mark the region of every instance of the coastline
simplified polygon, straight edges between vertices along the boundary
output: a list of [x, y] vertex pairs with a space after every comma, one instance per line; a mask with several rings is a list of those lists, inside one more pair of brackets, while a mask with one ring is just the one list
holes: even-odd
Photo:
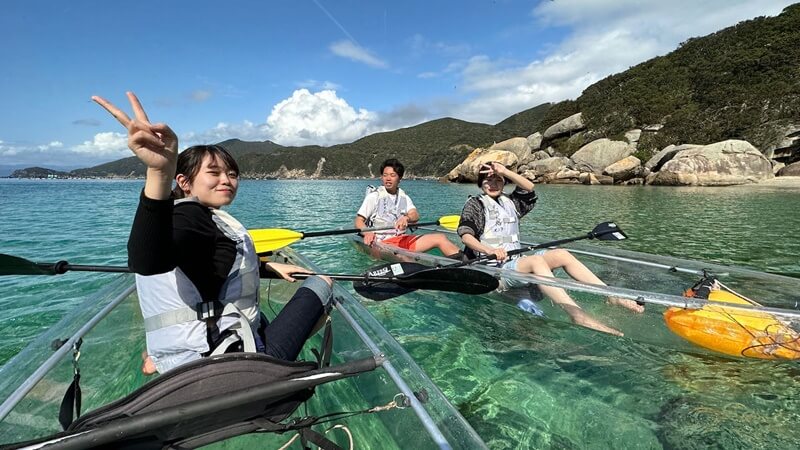
[[781, 188], [796, 189], [800, 190], [800, 176], [783, 176], [771, 178], [771, 179], [751, 184], [735, 185], [731, 187], [764, 188]]

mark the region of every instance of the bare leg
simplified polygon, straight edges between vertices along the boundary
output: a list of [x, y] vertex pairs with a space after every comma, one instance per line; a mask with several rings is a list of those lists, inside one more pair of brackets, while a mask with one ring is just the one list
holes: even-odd
[[[582, 263], [570, 253], [566, 250], [562, 249], [548, 250], [542, 256], [550, 269], [563, 268], [575, 280], [589, 284], [593, 284], [605, 286], [607, 285], [601, 280]], [[626, 308], [639, 313], [644, 312], [644, 306], [638, 304], [632, 300], [615, 297], [608, 297], [608, 303]]]
[[460, 249], [442, 233], [434, 233], [422, 235], [417, 239], [411, 249], [413, 251], [424, 252], [437, 247], [444, 256], [455, 254]]
[[[611, 334], [620, 336], [624, 335], [620, 331], [605, 325], [592, 317], [580, 308], [564, 289], [551, 286], [538, 285], [541, 291], [563, 309], [567, 312], [573, 322], [582, 326]], [[543, 276], [553, 277], [553, 274], [546, 260], [541, 255], [526, 256], [518, 261], [516, 267], [518, 271]]]

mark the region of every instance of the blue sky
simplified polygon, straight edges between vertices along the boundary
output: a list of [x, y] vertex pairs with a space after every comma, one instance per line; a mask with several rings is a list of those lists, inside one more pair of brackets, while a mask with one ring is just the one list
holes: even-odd
[[0, 18], [0, 116], [0, 175], [19, 167], [78, 168], [130, 156], [121, 126], [88, 98], [97, 93], [128, 109], [123, 92], [130, 90], [138, 94], [152, 120], [169, 123], [180, 136], [182, 147], [232, 138], [274, 141], [282, 145], [333, 144], [352, 141], [375, 132], [391, 130], [443, 117], [493, 124], [513, 114], [539, 104], [577, 97], [585, 87], [604, 77], [676, 48], [679, 43], [758, 16], [776, 15], [792, 1], [764, 0], [670, 0], [559, 0], [531, 1], [493, 0], [357, 1], [353, 0], [235, 1], [172, 0], [125, 2], [33, 0], [5, 0]]

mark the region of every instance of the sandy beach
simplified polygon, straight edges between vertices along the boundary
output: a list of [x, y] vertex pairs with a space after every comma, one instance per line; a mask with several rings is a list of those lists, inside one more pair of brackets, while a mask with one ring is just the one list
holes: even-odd
[[756, 184], [739, 185], [740, 187], [757, 188], [776, 188], [783, 189], [800, 190], [800, 176], [784, 176], [780, 177], [776, 177], [765, 181], [762, 181]]

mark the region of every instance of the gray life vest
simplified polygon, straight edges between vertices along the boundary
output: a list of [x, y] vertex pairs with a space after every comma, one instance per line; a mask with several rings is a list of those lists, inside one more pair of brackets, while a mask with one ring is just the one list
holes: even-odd
[[[252, 240], [244, 226], [229, 214], [219, 209], [211, 209], [213, 221], [223, 234], [236, 243], [236, 255], [227, 279], [220, 290], [217, 306], [222, 305], [222, 310], [215, 309], [214, 303], [204, 302], [197, 288], [178, 267], [167, 273], [145, 276], [136, 274], [136, 280], [140, 306], [144, 320], [148, 353], [160, 373], [182, 364], [199, 359], [211, 351], [211, 355], [222, 353], [233, 343], [242, 341], [246, 352], [256, 352], [255, 338], [260, 322], [259, 297], [259, 259]], [[214, 349], [209, 348], [206, 322], [215, 319], [220, 333], [230, 329], [228, 337]], [[175, 202], [192, 201], [196, 199], [183, 199]]]
[[[371, 216], [367, 218], [366, 225], [369, 227], [393, 227], [395, 223], [401, 215], [408, 212], [408, 204], [407, 197], [403, 190], [399, 188], [396, 195], [389, 194], [384, 186], [376, 187], [368, 186], [367, 191], [367, 195], [377, 195], [377, 199], [375, 211]], [[389, 230], [375, 232], [376, 238], [380, 240], [403, 234], [407, 231]]]
[[484, 228], [480, 238], [480, 242], [493, 248], [503, 248], [507, 251], [515, 250], [521, 248], [519, 237], [519, 217], [514, 204], [506, 195], [500, 195], [497, 200], [493, 199], [488, 195], [483, 194], [477, 197], [483, 206], [484, 214]]

